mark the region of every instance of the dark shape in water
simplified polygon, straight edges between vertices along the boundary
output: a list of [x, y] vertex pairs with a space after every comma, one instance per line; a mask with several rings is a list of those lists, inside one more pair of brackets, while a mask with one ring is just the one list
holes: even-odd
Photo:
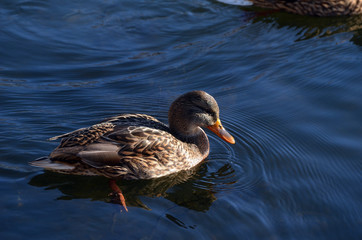
[[[232, 4], [245, 5], [250, 5], [251, 2], [255, 6], [259, 7], [272, 9], [285, 11], [296, 14], [303, 15], [322, 16], [320, 17], [333, 16], [344, 16], [357, 15], [362, 14], [362, 2], [358, 0], [254, 0], [242, 1], [244, 0], [236, 1], [231, 2]], [[231, 1], [223, 1], [225, 2], [229, 2]]]
[[256, 23], [260, 22], [269, 23], [274, 25], [279, 28], [284, 28], [282, 27], [298, 29], [296, 36], [298, 37], [297, 41], [301, 41], [309, 39], [316, 37], [319, 38], [326, 37], [341, 33], [349, 33], [353, 34], [352, 38], [349, 40], [355, 44], [355, 45], [362, 46], [361, 40], [362, 36], [362, 15], [358, 16], [343, 17], [333, 18], [318, 18], [318, 22], [314, 17], [304, 16], [299, 16], [295, 15], [292, 19], [288, 13], [283, 13], [272, 10], [266, 11], [265, 10], [256, 12], [252, 11], [245, 11], [246, 15], [243, 19], [244, 21]]
[[[182, 171], [166, 176], [158, 178], [145, 180], [123, 180], [119, 183], [121, 189], [127, 193], [127, 206], [139, 207], [147, 210], [151, 210], [146, 204], [141, 201], [140, 196], [152, 198], [157, 197], [162, 197], [181, 206], [194, 210], [203, 212], [207, 211], [216, 199], [214, 195], [213, 185], [200, 187], [198, 181], [205, 182], [204, 176], [207, 172], [207, 165], [203, 164], [191, 169]], [[30, 185], [40, 187], [46, 187], [46, 189], [57, 189], [64, 195], [57, 198], [59, 200], [67, 200], [88, 198], [97, 201], [108, 201], [111, 199], [105, 197], [109, 192], [103, 188], [107, 183], [107, 179], [99, 176], [90, 177], [86, 176], [66, 175], [45, 171], [45, 172], [32, 178], [29, 182]]]

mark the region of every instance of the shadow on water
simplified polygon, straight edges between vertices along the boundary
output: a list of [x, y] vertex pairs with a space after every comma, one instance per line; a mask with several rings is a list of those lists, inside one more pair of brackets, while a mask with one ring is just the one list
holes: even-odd
[[[216, 179], [211, 178], [206, 162], [191, 170], [185, 171], [156, 179], [146, 180], [121, 180], [117, 182], [124, 194], [128, 206], [138, 207], [148, 210], [152, 210], [140, 199], [143, 197], [153, 198], [158, 197], [164, 198], [178, 205], [192, 210], [204, 212], [208, 210], [216, 199], [215, 194], [218, 191], [216, 185], [221, 183], [215, 178], [231, 166], [223, 166], [211, 175]], [[103, 177], [94, 177], [67, 175], [46, 171], [44, 173], [34, 176], [29, 182], [30, 186], [45, 187], [46, 190], [58, 189], [63, 195], [57, 198], [57, 200], [88, 199], [95, 201], [113, 202], [108, 195], [111, 191], [108, 185], [108, 179]]]
[[303, 16], [291, 14], [283, 12], [272, 11], [263, 9], [252, 8], [253, 12], [251, 9], [246, 9], [244, 20], [254, 24], [260, 22], [273, 24], [280, 28], [290, 28], [298, 30], [296, 42], [313, 38], [319, 38], [326, 37], [341, 33], [352, 33], [353, 35], [350, 41], [359, 46], [362, 46], [362, 16], [333, 17], [321, 17]]

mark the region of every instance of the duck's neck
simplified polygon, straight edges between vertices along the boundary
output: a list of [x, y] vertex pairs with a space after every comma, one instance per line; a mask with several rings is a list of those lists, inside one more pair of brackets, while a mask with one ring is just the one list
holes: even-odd
[[202, 160], [208, 156], [209, 152], [209, 142], [208, 138], [206, 134], [201, 128], [197, 126], [194, 128], [183, 128], [179, 125], [172, 125], [170, 122], [170, 128], [171, 134], [186, 144], [190, 146], [188, 147], [194, 148], [196, 147], [202, 156]]
[[200, 132], [200, 133], [196, 139], [195, 138], [196, 143], [195, 143], [199, 150], [202, 156], [202, 159], [205, 159], [209, 154], [210, 147], [209, 145], [209, 141], [207, 136], [205, 132], [199, 126]]
[[188, 113], [187, 106], [189, 104], [182, 96], [174, 101], [171, 105], [168, 116], [170, 132], [174, 136], [186, 144], [194, 151], [196, 147], [204, 159], [209, 154], [209, 143], [208, 138], [204, 131], [198, 126], [192, 122], [189, 118], [185, 116], [185, 113]]
[[184, 122], [180, 121], [181, 122], [175, 121], [177, 122], [170, 120], [169, 123], [169, 127], [171, 131], [172, 134], [177, 137], [184, 141], [187, 141], [187, 139], [191, 139], [199, 137], [202, 133], [203, 131], [200, 127], [192, 125], [185, 125]]
[[170, 128], [172, 134], [183, 141], [187, 141], [187, 139], [192, 138], [194, 138], [200, 135], [203, 131], [188, 118], [184, 115], [187, 113], [186, 105], [189, 104], [185, 102], [184, 98], [180, 97], [172, 103], [170, 109], [168, 113], [169, 128]]

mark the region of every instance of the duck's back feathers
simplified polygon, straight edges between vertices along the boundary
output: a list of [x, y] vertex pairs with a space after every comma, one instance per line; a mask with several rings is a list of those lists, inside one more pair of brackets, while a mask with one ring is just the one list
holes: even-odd
[[83, 128], [64, 134], [53, 137], [47, 140], [54, 141], [52, 140], [62, 139], [61, 143], [59, 147], [68, 147], [78, 145], [85, 145], [93, 142], [97, 140], [105, 134], [113, 131], [116, 126], [147, 126], [152, 128], [159, 129], [165, 131], [169, 131], [167, 125], [159, 121], [155, 118], [151, 116], [144, 114], [124, 114], [109, 118], [105, 120], [98, 124], [93, 125], [87, 128]]

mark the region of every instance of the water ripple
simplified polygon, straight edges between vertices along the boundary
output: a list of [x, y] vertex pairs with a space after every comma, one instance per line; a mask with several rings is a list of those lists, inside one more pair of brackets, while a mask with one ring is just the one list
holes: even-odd
[[[0, 205], [5, 206], [1, 220], [6, 223], [1, 238], [22, 238], [30, 234], [39, 240], [62, 228], [59, 237], [75, 236], [79, 239], [89, 239], [90, 235], [100, 238], [114, 239], [123, 236], [130, 238], [205, 238], [296, 239], [325, 239], [335, 238], [356, 239], [360, 236], [361, 208], [361, 117], [361, 17], [317, 18], [282, 13], [258, 14], [259, 9], [239, 7], [206, 0], [186, 1], [86, 1], [64, 1], [6, 0], [0, 2], [0, 103], [0, 128], [1, 140], [0, 178], [3, 196]], [[173, 100], [181, 94], [196, 89], [208, 91], [219, 102], [222, 125], [235, 137], [236, 144], [230, 145], [207, 130], [211, 148], [209, 157], [197, 168], [166, 178], [147, 181], [118, 181], [130, 207], [130, 213], [119, 215], [119, 206], [109, 204], [107, 179], [63, 175], [41, 171], [28, 166], [29, 161], [49, 153], [58, 143], [45, 141], [49, 137], [91, 125], [113, 115], [132, 112], [149, 114], [166, 123], [168, 108]]]

